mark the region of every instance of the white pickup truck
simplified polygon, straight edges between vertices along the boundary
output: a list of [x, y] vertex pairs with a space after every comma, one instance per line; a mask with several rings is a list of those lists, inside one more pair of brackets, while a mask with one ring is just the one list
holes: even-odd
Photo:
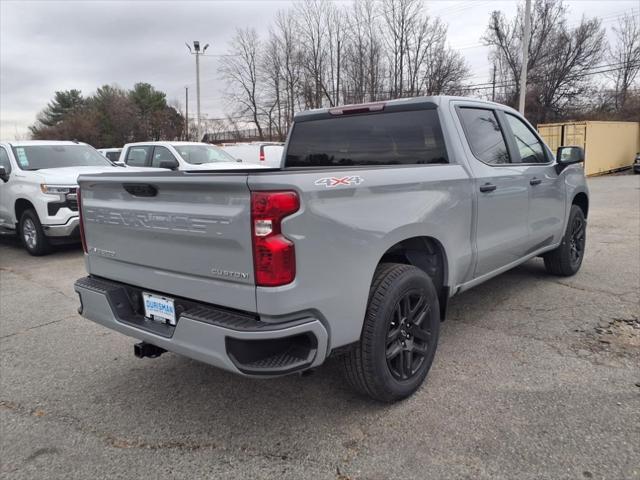
[[4, 232], [17, 232], [28, 252], [33, 255], [42, 255], [48, 252], [53, 244], [79, 241], [78, 208], [76, 195], [77, 185], [77, 177], [81, 174], [110, 172], [122, 170], [87, 144], [68, 141], [21, 141], [17, 142], [0, 142], [0, 230]]
[[131, 167], [152, 168], [160, 168], [172, 170], [209, 170], [213, 168], [220, 170], [228, 169], [232, 170], [240, 168], [237, 163], [242, 161], [233, 157], [220, 148], [210, 144], [195, 142], [163, 141], [151, 141], [126, 144], [122, 150], [118, 163]]

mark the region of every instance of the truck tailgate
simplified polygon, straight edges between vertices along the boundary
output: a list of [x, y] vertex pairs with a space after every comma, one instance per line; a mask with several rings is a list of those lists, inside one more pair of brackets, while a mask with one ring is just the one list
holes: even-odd
[[186, 297], [217, 305], [249, 311], [256, 309], [250, 216], [250, 197], [246, 173], [223, 174], [151, 173], [139, 174], [117, 174], [80, 177], [82, 209], [88, 254], [86, 258], [87, 268], [90, 274], [138, 286], [150, 291]]

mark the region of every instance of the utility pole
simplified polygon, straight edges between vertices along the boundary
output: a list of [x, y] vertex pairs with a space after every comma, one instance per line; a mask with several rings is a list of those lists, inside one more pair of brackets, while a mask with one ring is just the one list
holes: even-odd
[[520, 78], [519, 97], [519, 112], [524, 116], [525, 110], [525, 102], [526, 92], [528, 57], [529, 41], [531, 25], [531, 0], [526, 0], [525, 8], [524, 31], [522, 46], [523, 50], [522, 55], [522, 66]]
[[185, 86], [185, 136], [185, 140], [189, 142], [189, 125], [188, 94], [188, 86]]
[[337, 67], [336, 84], [335, 101], [335, 105], [339, 105], [340, 85], [340, 52], [340, 41], [338, 38], [337, 43]]
[[496, 80], [496, 67], [495, 60], [493, 66], [492, 85], [492, 101], [495, 102], [495, 98]]
[[191, 54], [195, 55], [196, 61], [196, 81], [197, 113], [197, 140], [200, 141], [202, 137], [201, 120], [200, 97], [200, 76], [199, 61], [199, 57], [204, 54], [206, 50], [209, 46], [207, 43], [200, 52], [200, 41], [193, 41], [193, 52], [189, 44], [185, 43]]

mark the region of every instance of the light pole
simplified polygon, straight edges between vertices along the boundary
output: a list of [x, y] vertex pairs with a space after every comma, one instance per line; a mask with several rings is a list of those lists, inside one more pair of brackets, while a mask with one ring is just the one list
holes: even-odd
[[529, 40], [531, 24], [531, 0], [526, 0], [525, 7], [525, 11], [524, 28], [522, 46], [523, 50], [522, 55], [522, 65], [520, 78], [519, 97], [519, 111], [523, 116], [525, 113], [525, 107], [526, 91], [528, 59]]
[[201, 122], [200, 97], [200, 84], [199, 61], [199, 57], [204, 54], [206, 50], [209, 46], [207, 43], [200, 52], [200, 41], [193, 41], [193, 52], [188, 43], [185, 43], [191, 54], [195, 55], [196, 61], [196, 86], [197, 108], [197, 140], [200, 141], [202, 137]]
[[189, 119], [188, 98], [188, 86], [185, 86], [185, 106], [186, 104], [185, 111], [185, 140], [189, 142]]

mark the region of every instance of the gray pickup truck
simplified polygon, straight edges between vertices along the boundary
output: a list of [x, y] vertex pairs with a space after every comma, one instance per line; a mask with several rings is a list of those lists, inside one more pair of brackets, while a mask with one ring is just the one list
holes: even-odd
[[83, 244], [88, 276], [75, 282], [82, 316], [141, 341], [133, 348], [137, 357], [155, 357], [168, 350], [243, 375], [269, 377], [312, 369], [332, 355], [341, 357], [346, 377], [356, 389], [378, 400], [390, 402], [409, 396], [423, 383], [433, 360], [449, 298], [535, 257], [542, 257], [550, 274], [570, 276], [578, 272], [583, 258], [589, 199], [582, 166], [585, 154], [577, 147], [561, 147], [555, 156], [528, 123], [513, 109], [494, 103], [451, 97], [429, 97], [307, 111], [296, 115], [279, 169], [259, 169], [132, 173], [120, 172], [79, 177], [79, 195]]

